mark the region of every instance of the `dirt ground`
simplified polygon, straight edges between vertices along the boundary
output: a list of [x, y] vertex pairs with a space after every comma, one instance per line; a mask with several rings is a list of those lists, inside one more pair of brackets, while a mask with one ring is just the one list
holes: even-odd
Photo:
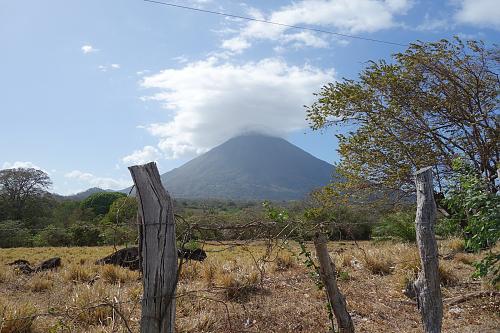
[[[324, 292], [318, 289], [314, 275], [298, 255], [298, 244], [287, 244], [284, 249], [274, 248], [270, 256], [264, 257], [266, 248], [262, 242], [234, 246], [230, 244], [206, 245], [208, 257], [204, 262], [189, 262], [183, 266], [177, 293], [177, 312], [176, 327], [178, 332], [329, 332], [330, 325]], [[111, 247], [33, 248], [0, 249], [0, 333], [29, 332], [138, 332], [140, 317], [140, 303], [142, 288], [139, 273], [113, 266], [96, 266], [92, 262], [113, 252]], [[338, 283], [344, 295], [357, 332], [422, 332], [420, 318], [415, 303], [402, 293], [407, 281], [414, 277], [419, 267], [418, 256], [414, 245], [393, 243], [351, 242], [331, 242], [329, 246], [330, 254], [337, 267]], [[473, 270], [472, 264], [480, 255], [462, 253], [459, 239], [440, 242], [440, 260], [443, 297], [445, 301], [443, 332], [500, 332], [500, 296], [491, 294], [471, 298], [457, 304], [449, 304], [457, 297], [480, 291], [495, 291], [492, 286], [471, 277]], [[63, 266], [55, 271], [26, 275], [5, 264], [18, 259], [25, 259], [35, 264], [54, 256], [61, 256]]]

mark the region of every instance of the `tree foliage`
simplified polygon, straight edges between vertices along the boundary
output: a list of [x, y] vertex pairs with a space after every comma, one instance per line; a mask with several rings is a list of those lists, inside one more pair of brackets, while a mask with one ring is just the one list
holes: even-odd
[[23, 220], [26, 214], [28, 205], [34, 201], [38, 200], [47, 193], [48, 188], [52, 185], [50, 178], [44, 171], [32, 168], [15, 168], [0, 170], [0, 198], [3, 203], [4, 214], [9, 218], [16, 220]]
[[103, 215], [107, 214], [113, 202], [118, 199], [126, 196], [125, 194], [118, 192], [98, 192], [100, 193], [95, 193], [91, 195], [81, 202], [81, 209], [90, 209], [97, 215]]
[[32, 236], [29, 230], [25, 227], [23, 223], [19, 221], [5, 220], [0, 222], [0, 248], [5, 248], [27, 246], [31, 246], [32, 240]]
[[339, 152], [342, 158], [338, 170], [346, 179], [339, 185], [352, 189], [383, 188], [413, 192], [413, 173], [421, 167], [433, 165], [440, 185], [445, 186], [452, 167], [452, 161], [459, 153], [472, 165], [475, 172], [486, 180], [491, 192], [496, 192], [495, 183], [499, 158], [499, 101], [500, 83], [498, 75], [500, 52], [498, 47], [488, 48], [481, 42], [473, 41], [463, 42], [457, 38], [453, 41], [442, 40], [434, 43], [414, 43], [405, 52], [395, 54], [391, 63], [382, 60], [370, 63], [361, 73], [358, 80], [347, 79], [324, 86], [318, 94], [318, 100], [307, 108], [307, 118], [313, 129], [321, 129], [334, 125], [342, 125], [342, 131], [337, 136], [339, 140]]
[[[453, 165], [456, 175], [453, 177], [450, 189], [445, 199], [445, 203], [451, 214], [448, 219], [449, 223], [463, 229], [463, 234], [465, 237], [465, 246], [467, 250], [476, 252], [485, 249], [491, 249], [500, 239], [500, 196], [489, 191], [488, 184], [474, 172], [473, 167], [468, 164], [461, 159], [456, 159]], [[500, 282], [500, 253], [496, 252], [490, 251], [482, 261], [476, 263], [476, 276], [482, 276], [491, 275], [492, 281], [496, 283]]]
[[463, 229], [463, 232], [466, 237], [466, 249], [474, 251], [492, 247], [500, 238], [500, 196], [496, 194], [489, 192], [488, 186], [483, 179], [479, 178], [475, 173], [472, 166], [468, 164], [458, 157], [453, 164], [453, 168], [455, 172], [444, 202], [450, 215], [447, 219], [453, 224]]

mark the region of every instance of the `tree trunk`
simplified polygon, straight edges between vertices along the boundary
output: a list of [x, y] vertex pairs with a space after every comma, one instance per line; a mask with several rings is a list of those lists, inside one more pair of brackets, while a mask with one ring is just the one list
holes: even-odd
[[317, 233], [314, 239], [314, 243], [320, 266], [320, 275], [326, 291], [328, 300], [336, 318], [339, 330], [340, 333], [354, 333], [354, 326], [346, 306], [346, 302], [337, 285], [336, 278], [336, 271], [334, 263], [332, 262], [327, 249], [327, 239], [325, 235], [321, 233]]
[[155, 163], [152, 162], [144, 165], [129, 167], [136, 189], [136, 193], [139, 205], [139, 216], [142, 221], [142, 229], [140, 243], [140, 256], [142, 260], [143, 286], [144, 288], [140, 328], [141, 333], [167, 333], [174, 332], [175, 322], [175, 292], [177, 281], [177, 255], [174, 218], [172, 201], [169, 195], [161, 183], [160, 176]]
[[418, 278], [414, 284], [415, 291], [417, 298], [417, 305], [421, 314], [424, 332], [429, 333], [437, 333], [441, 332], [443, 309], [438, 266], [438, 249], [435, 237], [434, 229], [436, 222], [436, 206], [433, 194], [433, 189], [432, 170], [430, 166], [417, 171], [416, 176], [417, 205], [416, 218], [415, 222], [417, 243], [421, 260], [422, 269], [419, 274]]

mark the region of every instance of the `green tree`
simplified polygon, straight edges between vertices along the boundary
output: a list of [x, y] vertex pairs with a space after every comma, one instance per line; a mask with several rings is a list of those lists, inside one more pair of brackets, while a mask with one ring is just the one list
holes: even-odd
[[43, 171], [32, 168], [14, 168], [8, 169], [0, 170], [0, 201], [2, 201], [2, 208], [6, 217], [15, 220], [23, 220], [27, 218], [29, 210], [34, 215], [40, 214], [26, 208], [40, 208], [40, 200], [49, 195], [47, 191], [52, 184], [48, 175]]
[[106, 244], [118, 244], [135, 243], [137, 236], [137, 214], [138, 206], [136, 198], [132, 197], [120, 197], [111, 204], [109, 211], [101, 221], [102, 239]]
[[96, 216], [103, 215], [107, 214], [113, 202], [119, 198], [125, 197], [126, 195], [122, 193], [118, 192], [98, 192], [100, 193], [95, 193], [91, 195], [81, 202], [81, 208], [85, 210], [86, 209], [91, 209]]
[[498, 177], [499, 145], [499, 101], [500, 83], [498, 73], [500, 62], [499, 47], [487, 48], [482, 42], [468, 41], [464, 43], [457, 38], [453, 41], [442, 40], [434, 43], [413, 43], [405, 52], [395, 54], [391, 63], [385, 61], [371, 62], [361, 73], [358, 80], [347, 79], [324, 86], [318, 94], [318, 100], [307, 108], [307, 118], [312, 128], [317, 130], [336, 125], [342, 126], [342, 131], [337, 134], [341, 159], [338, 169], [345, 181], [340, 183], [344, 190], [392, 189], [413, 192], [413, 174], [417, 168], [430, 165], [436, 166], [435, 170], [439, 185], [444, 187], [452, 169], [452, 161], [458, 154], [463, 156], [473, 167], [475, 173], [487, 181], [489, 192], [497, 192], [495, 182]]
[[496, 243], [500, 240], [500, 195], [496, 194], [490, 192], [488, 186], [483, 179], [477, 176], [472, 167], [461, 159], [456, 159], [453, 165], [456, 175], [454, 176], [449, 190], [444, 201], [448, 209], [451, 213], [447, 219], [450, 223], [463, 228], [466, 249], [477, 252], [484, 249], [491, 249], [484, 259], [476, 264], [476, 276], [485, 276], [491, 274], [492, 281], [496, 283], [500, 282], [500, 253], [491, 250]]
[[135, 223], [138, 209], [138, 206], [136, 198], [123, 196], [118, 198], [112, 203], [106, 216], [106, 218], [109, 222], [117, 224], [127, 224], [131, 222]]
[[5, 220], [0, 222], [0, 248], [21, 247], [26, 247], [31, 246], [32, 242], [32, 236], [29, 230], [25, 227], [23, 223], [19, 221]]
[[35, 246], [41, 246], [39, 247], [50, 246], [69, 246], [71, 243], [71, 236], [68, 231], [65, 230], [54, 225], [48, 225], [42, 230], [34, 236], [33, 242]]
[[77, 246], [94, 246], [99, 244], [101, 239], [100, 232], [99, 228], [95, 225], [93, 223], [87, 222], [78, 221], [72, 225], [69, 229], [69, 233], [71, 238], [71, 244]]

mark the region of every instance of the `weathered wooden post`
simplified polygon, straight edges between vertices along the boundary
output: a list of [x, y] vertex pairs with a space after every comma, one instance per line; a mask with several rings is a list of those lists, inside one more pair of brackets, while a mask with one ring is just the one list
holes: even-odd
[[443, 309], [438, 266], [438, 249], [434, 229], [436, 222], [436, 205], [434, 199], [433, 191], [432, 168], [428, 167], [415, 172], [416, 179], [415, 179], [417, 195], [417, 205], [416, 218], [415, 222], [417, 243], [421, 260], [421, 264], [422, 268], [417, 279], [414, 284], [415, 293], [417, 297], [417, 304], [421, 314], [424, 332], [429, 333], [437, 333], [441, 332]]
[[142, 165], [129, 167], [136, 189], [136, 193], [139, 205], [139, 220], [142, 220], [142, 229], [139, 248], [142, 261], [143, 285], [144, 289], [140, 327], [141, 333], [167, 333], [174, 332], [175, 322], [175, 293], [177, 281], [177, 255], [174, 218], [172, 200], [162, 184], [155, 162]]
[[336, 318], [338, 327], [340, 333], [354, 333], [354, 326], [351, 317], [347, 310], [346, 302], [337, 285], [336, 280], [336, 271], [335, 266], [328, 253], [327, 244], [327, 237], [322, 233], [317, 233], [314, 239], [314, 243], [320, 266], [320, 275], [326, 291], [328, 300]]

